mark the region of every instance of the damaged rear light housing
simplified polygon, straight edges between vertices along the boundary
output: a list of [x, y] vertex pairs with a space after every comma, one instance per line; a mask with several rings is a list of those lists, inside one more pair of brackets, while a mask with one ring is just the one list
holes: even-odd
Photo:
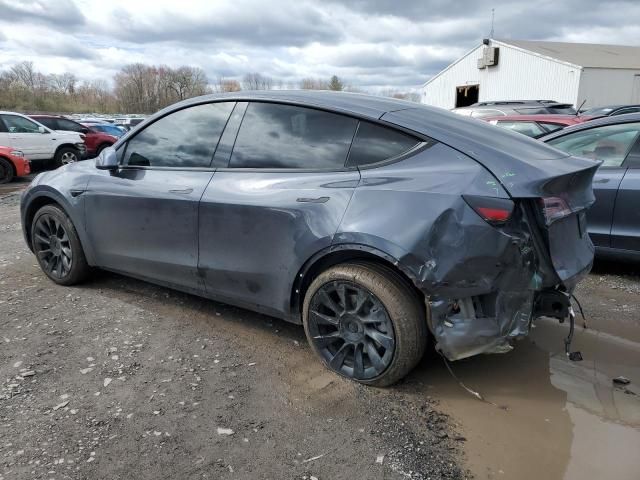
[[509, 199], [482, 196], [462, 195], [467, 204], [481, 217], [490, 224], [496, 226], [500, 226], [506, 224], [511, 217], [514, 207], [514, 202]]
[[540, 199], [540, 203], [542, 208], [542, 212], [544, 216], [546, 225], [548, 226], [556, 220], [570, 215], [573, 213], [566, 200], [560, 197], [545, 197]]

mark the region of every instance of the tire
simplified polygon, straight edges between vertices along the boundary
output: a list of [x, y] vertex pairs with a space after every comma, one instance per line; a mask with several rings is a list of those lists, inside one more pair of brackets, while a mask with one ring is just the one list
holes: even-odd
[[4, 158], [0, 158], [0, 184], [8, 183], [12, 181], [14, 176], [13, 166], [9, 161]]
[[72, 147], [62, 147], [56, 151], [54, 159], [54, 163], [56, 167], [59, 167], [70, 163], [74, 163], [81, 160], [81, 156], [79, 151]]
[[310, 285], [305, 295], [303, 306], [303, 322], [306, 336], [313, 350], [327, 368], [345, 377], [367, 385], [382, 387], [392, 385], [407, 375], [423, 357], [427, 343], [426, 305], [398, 273], [384, 266], [370, 263], [345, 263], [333, 267], [320, 274]]
[[[78, 236], [75, 227], [67, 215], [60, 207], [53, 205], [45, 205], [36, 212], [31, 225], [31, 240], [34, 253], [42, 270], [51, 280], [60, 285], [70, 286], [82, 282], [88, 275], [90, 271]], [[55, 235], [57, 240], [52, 239]]]

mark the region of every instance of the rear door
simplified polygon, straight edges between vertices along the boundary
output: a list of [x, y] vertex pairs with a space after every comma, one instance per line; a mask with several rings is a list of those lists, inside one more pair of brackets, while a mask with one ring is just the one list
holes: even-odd
[[[635, 145], [627, 157], [625, 163], [627, 169], [623, 178], [620, 184], [614, 212], [611, 236], [611, 245], [613, 248], [640, 252], [640, 139], [637, 139]], [[639, 129], [640, 131], [640, 124], [636, 124]]]
[[114, 172], [96, 170], [84, 194], [86, 210], [86, 228], [99, 266], [172, 285], [202, 292], [203, 286], [197, 274], [198, 242], [198, 203], [214, 172], [211, 163], [217, 143], [235, 103], [228, 102], [191, 106], [169, 114], [145, 127], [120, 148], [121, 168]]
[[552, 139], [548, 143], [556, 148], [575, 155], [603, 161], [593, 180], [593, 187], [597, 202], [588, 210], [588, 230], [594, 244], [600, 247], [612, 247], [612, 231], [613, 219], [619, 188], [627, 169], [625, 161], [638, 136], [638, 124], [619, 124], [601, 126], [575, 132]]
[[[239, 105], [230, 120], [214, 160], [218, 170], [206, 189], [200, 205], [200, 251], [199, 268], [209, 293], [231, 303], [258, 306], [264, 311], [279, 314], [288, 311], [293, 280], [305, 261], [315, 253], [330, 245], [360, 177], [357, 167], [345, 167], [346, 158], [358, 123], [354, 118], [319, 110], [275, 103], [254, 102]], [[228, 134], [234, 126], [239, 128], [237, 136]]]

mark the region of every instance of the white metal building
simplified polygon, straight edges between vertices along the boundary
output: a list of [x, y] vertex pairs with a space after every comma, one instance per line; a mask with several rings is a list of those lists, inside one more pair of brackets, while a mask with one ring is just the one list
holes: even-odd
[[553, 100], [572, 104], [577, 107], [585, 101], [584, 108], [606, 105], [640, 103], [640, 47], [535, 41], [486, 39], [478, 46], [436, 75], [423, 85], [421, 95], [422, 103], [449, 109], [469, 105], [478, 101], [507, 100]]

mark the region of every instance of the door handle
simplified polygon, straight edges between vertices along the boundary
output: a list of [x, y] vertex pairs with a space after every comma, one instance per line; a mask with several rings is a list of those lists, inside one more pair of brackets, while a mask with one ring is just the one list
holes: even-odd
[[331, 198], [327, 196], [323, 196], [321, 197], [313, 198], [309, 198], [305, 197], [297, 198], [296, 202], [307, 203], [325, 203]]
[[169, 190], [170, 193], [181, 194], [189, 194], [193, 192], [193, 188], [188, 188], [184, 189], [173, 189]]

